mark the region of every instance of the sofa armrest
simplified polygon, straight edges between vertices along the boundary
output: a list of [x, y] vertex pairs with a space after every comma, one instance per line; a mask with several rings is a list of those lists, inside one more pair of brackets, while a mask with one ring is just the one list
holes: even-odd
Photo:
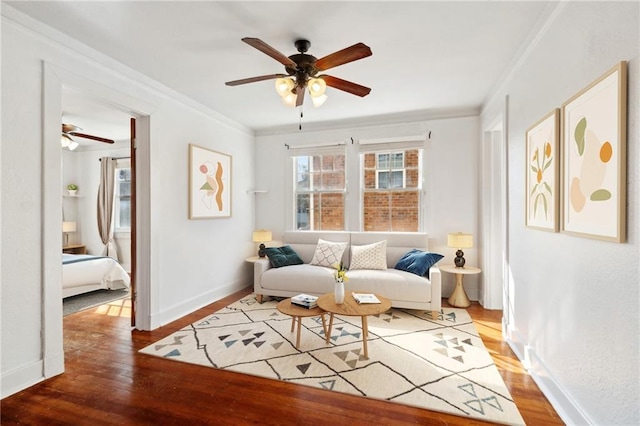
[[271, 268], [270, 261], [266, 258], [261, 258], [256, 260], [254, 264], [254, 288], [257, 289], [261, 288], [261, 280], [262, 274]]
[[431, 285], [431, 305], [433, 311], [440, 311], [442, 307], [442, 291], [441, 272], [439, 268], [435, 265], [430, 267], [429, 272], [429, 278]]

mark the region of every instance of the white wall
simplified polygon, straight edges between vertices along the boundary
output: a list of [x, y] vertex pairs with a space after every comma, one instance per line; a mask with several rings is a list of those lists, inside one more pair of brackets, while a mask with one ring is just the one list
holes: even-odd
[[[44, 284], [56, 282], [61, 273], [61, 265], [45, 266], [45, 260], [59, 257], [62, 238], [60, 231], [62, 199], [58, 188], [63, 188], [61, 151], [43, 143], [43, 128], [45, 141], [59, 141], [59, 126], [51, 116], [46, 98], [47, 72], [79, 76], [74, 80], [87, 82], [98, 91], [118, 92], [118, 98], [140, 104], [150, 105], [150, 147], [143, 147], [150, 152], [150, 166], [143, 180], [148, 183], [141, 197], [150, 199], [149, 222], [144, 224], [150, 232], [148, 251], [150, 259], [148, 299], [151, 327], [157, 327], [250, 284], [252, 279], [250, 266], [243, 260], [254, 253], [250, 235], [254, 225], [254, 198], [246, 192], [253, 185], [254, 139], [250, 131], [194, 103], [90, 49], [47, 29], [45, 38], [26, 28], [41, 28], [3, 3], [2, 15], [2, 122], [11, 124], [2, 126], [1, 165], [2, 298], [1, 302], [2, 344], [1, 350], [2, 398], [62, 370], [47, 367], [48, 359], [62, 356], [62, 319], [60, 297], [53, 301], [47, 298], [52, 292], [61, 294], [60, 288], [50, 289]], [[188, 143], [195, 144], [233, 155], [232, 189], [233, 215], [230, 219], [188, 221]], [[42, 236], [50, 232], [42, 224], [54, 227], [52, 238]], [[48, 312], [61, 312], [50, 322]], [[54, 189], [55, 197], [44, 191], [45, 187]], [[51, 92], [62, 98], [60, 88]], [[74, 49], [64, 47], [68, 42]]]
[[[639, 78], [639, 2], [568, 2], [559, 6], [550, 23], [528, 55], [483, 110], [482, 123], [483, 129], [501, 112], [505, 95], [509, 96], [508, 125], [509, 215], [509, 251], [513, 314], [509, 338], [521, 359], [526, 359], [537, 381], [567, 424], [640, 425], [640, 355], [639, 284], [640, 280], [639, 203], [640, 189], [638, 185], [640, 159], [638, 118]], [[589, 84], [621, 60], [629, 60], [628, 115], [627, 242], [620, 244], [528, 229], [524, 227], [525, 185], [525, 131], [535, 122]]]
[[[351, 147], [351, 140], [388, 138], [426, 135], [431, 131], [431, 138], [426, 140], [424, 147], [425, 198], [422, 205], [425, 219], [425, 231], [430, 235], [430, 249], [446, 256], [442, 263], [453, 263], [455, 250], [447, 247], [447, 233], [461, 231], [478, 235], [477, 213], [478, 207], [476, 186], [478, 169], [477, 152], [479, 134], [478, 117], [473, 116], [445, 119], [437, 119], [393, 125], [377, 126], [309, 132], [305, 131], [278, 135], [264, 135], [256, 137], [256, 180], [259, 189], [269, 192], [256, 194], [256, 227], [272, 230], [274, 239], [281, 239], [282, 231], [293, 229], [293, 223], [287, 223], [291, 206], [291, 189], [286, 176], [291, 169], [288, 163], [290, 156], [284, 144], [290, 147], [329, 144], [347, 142], [347, 155], [357, 155], [357, 150]], [[470, 298], [476, 300], [481, 276], [466, 276], [465, 287]], [[448, 297], [454, 286], [454, 276], [443, 273], [443, 295]], [[469, 265], [477, 265], [477, 248], [465, 250], [465, 257]], [[353, 168], [347, 169], [347, 181], [353, 181], [358, 175], [357, 162], [347, 160], [347, 164], [356, 164]], [[351, 216], [347, 225], [348, 230], [358, 230], [359, 218]], [[361, 196], [355, 188], [347, 194], [347, 205]]]

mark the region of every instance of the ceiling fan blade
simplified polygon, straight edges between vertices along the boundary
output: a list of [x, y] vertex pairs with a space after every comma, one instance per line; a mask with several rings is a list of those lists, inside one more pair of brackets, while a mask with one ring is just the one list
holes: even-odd
[[328, 75], [322, 75], [317, 78], [322, 78], [328, 86], [362, 97], [366, 96], [370, 93], [371, 89], [367, 87], [335, 77]]
[[242, 79], [231, 81], [224, 83], [228, 86], [235, 86], [250, 83], [261, 81], [274, 79], [288, 76], [285, 74], [272, 74], [266, 75]]
[[257, 38], [246, 37], [241, 40], [246, 43], [276, 60], [285, 66], [295, 69], [298, 66], [295, 62], [277, 50], [261, 40]]
[[354, 45], [333, 53], [317, 60], [315, 66], [319, 72], [360, 59], [373, 55], [371, 49], [363, 43], [358, 43]]
[[93, 140], [105, 143], [113, 144], [116, 142], [113, 140], [104, 138], [87, 134], [80, 133], [76, 132], [69, 132], [70, 135], [77, 137]]
[[302, 106], [301, 105], [303, 104], [304, 100], [305, 91], [305, 87], [299, 87], [297, 88], [296, 107]]

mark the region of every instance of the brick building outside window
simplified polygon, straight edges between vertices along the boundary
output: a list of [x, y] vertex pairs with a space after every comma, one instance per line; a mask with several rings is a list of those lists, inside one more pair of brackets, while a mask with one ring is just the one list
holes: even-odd
[[403, 151], [385, 152], [367, 152], [360, 155], [364, 156], [362, 163], [363, 201], [363, 231], [412, 232], [418, 232], [420, 220], [419, 213], [421, 185], [421, 170], [420, 165], [421, 149], [408, 149]]
[[343, 230], [345, 221], [345, 154], [326, 154], [324, 155], [311, 155], [294, 157], [295, 179], [295, 224], [297, 230]]

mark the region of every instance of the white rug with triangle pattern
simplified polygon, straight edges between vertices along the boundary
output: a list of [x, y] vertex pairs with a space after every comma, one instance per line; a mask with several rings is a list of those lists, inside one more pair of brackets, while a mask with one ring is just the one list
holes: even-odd
[[443, 308], [437, 320], [431, 320], [431, 312], [416, 310], [393, 309], [382, 315], [369, 317], [368, 360], [362, 356], [361, 326], [359, 317], [335, 317], [330, 343], [326, 344], [321, 318], [303, 318], [300, 349], [295, 348], [295, 332], [291, 332], [291, 318], [276, 311], [277, 299], [259, 305], [252, 294], [139, 351], [168, 359], [223, 369], [335, 391], [382, 399], [423, 408], [505, 424], [524, 425], [522, 418], [467, 312], [463, 309]]

